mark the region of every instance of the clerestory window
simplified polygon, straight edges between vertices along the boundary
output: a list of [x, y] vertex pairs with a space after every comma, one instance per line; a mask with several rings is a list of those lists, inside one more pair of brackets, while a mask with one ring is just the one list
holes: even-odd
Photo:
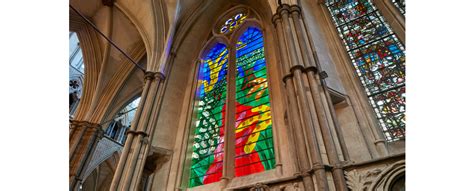
[[275, 161], [270, 102], [264, 47], [264, 37], [261, 29], [257, 24], [251, 25], [245, 25], [246, 19], [250, 17], [247, 11], [243, 10], [230, 15], [220, 24], [216, 34], [221, 40], [211, 40], [200, 63], [195, 98], [193, 121], [191, 129], [192, 137], [190, 141], [191, 161], [188, 169], [190, 177], [186, 180], [188, 188], [220, 181], [223, 176], [223, 169], [233, 169], [232, 176], [237, 177], [244, 176], [275, 168]]
[[69, 110], [70, 118], [73, 118], [72, 115], [76, 110], [82, 95], [82, 90], [84, 79], [84, 63], [81, 49], [79, 43], [78, 35], [74, 32], [70, 32], [69, 35], [69, 93]]
[[369, 101], [373, 108], [384, 135], [387, 141], [395, 141], [405, 137], [405, 55], [404, 46], [388, 25], [370, 0], [326, 0], [326, 5], [330, 12], [334, 23], [340, 36], [351, 59], [356, 73], [363, 85]]

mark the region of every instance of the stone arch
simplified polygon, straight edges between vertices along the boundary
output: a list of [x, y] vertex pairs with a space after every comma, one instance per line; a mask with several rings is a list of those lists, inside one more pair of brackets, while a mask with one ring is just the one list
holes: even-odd
[[[274, 92], [278, 92], [271, 98], [275, 104], [271, 105], [277, 110], [284, 111], [283, 107], [285, 98], [281, 92], [283, 88], [281, 82], [280, 73], [277, 64], [279, 49], [276, 41], [277, 37], [273, 27], [272, 20], [271, 1], [249, 1], [245, 2], [235, 1], [213, 1], [213, 5], [201, 5], [191, 12], [187, 12], [179, 21], [183, 21], [178, 25], [173, 44], [172, 49], [176, 56], [172, 65], [172, 71], [168, 80], [174, 84], [177, 83], [175, 75], [173, 72], [178, 67], [181, 73], [186, 73], [186, 77], [179, 79], [181, 84], [192, 83], [197, 61], [203, 53], [203, 49], [207, 49], [209, 42], [213, 40], [213, 31], [215, 28], [216, 20], [227, 11], [239, 6], [249, 7], [254, 13], [258, 19], [258, 25], [264, 36], [264, 41], [266, 53], [265, 57], [268, 63], [268, 69], [271, 70], [272, 76], [269, 81], [274, 84], [270, 91]], [[179, 186], [183, 180], [181, 175], [186, 165], [180, 163], [186, 159], [186, 151], [184, 139], [177, 139], [175, 148], [180, 148], [180, 151], [173, 155], [170, 166], [172, 171], [178, 172], [176, 177], [169, 177], [168, 184], [168, 189], [172, 185]], [[186, 130], [182, 130], [190, 127], [186, 122], [180, 123], [178, 133], [177, 137], [187, 137]], [[275, 114], [274, 122], [282, 127], [284, 124], [283, 112], [271, 112]], [[182, 111], [181, 115], [177, 121], [185, 121], [190, 114]], [[279, 138], [274, 139], [276, 145], [280, 145], [283, 147], [289, 147], [283, 143], [283, 138]], [[189, 87], [183, 94], [193, 96], [193, 90]], [[289, 156], [278, 156], [286, 161], [291, 160]], [[283, 167], [288, 171], [293, 168], [288, 161], [290, 164]], [[175, 85], [170, 84], [167, 88], [167, 91], [173, 89]], [[284, 128], [279, 128], [280, 134], [284, 134]], [[281, 167], [281, 162], [277, 161], [277, 168]], [[242, 26], [250, 25], [252, 21], [247, 24], [244, 22]], [[183, 109], [187, 109], [187, 107], [182, 105]], [[177, 74], [180, 76], [185, 76], [182, 74]], [[278, 150], [275, 155], [279, 155]]]
[[[149, 57], [147, 65], [148, 71], [155, 63], [159, 58], [164, 49], [166, 43], [166, 39], [169, 29], [169, 22], [168, 20], [170, 16], [166, 8], [173, 7], [172, 3], [165, 2], [165, 0], [159, 0], [157, 1], [149, 1], [150, 5], [142, 5], [144, 6], [148, 6], [151, 15], [140, 15], [137, 10], [131, 10], [126, 7], [137, 7], [136, 5], [132, 6], [128, 6], [131, 2], [124, 1], [118, 2], [117, 1], [116, 6], [130, 21], [136, 28], [141, 37], [145, 47], [146, 55]], [[141, 22], [142, 17], [151, 17], [151, 23]]]
[[370, 191], [390, 191], [390, 187], [394, 181], [396, 181], [399, 177], [404, 175], [406, 167], [405, 166], [405, 160], [404, 160], [394, 163], [382, 171], [378, 177], [374, 180], [369, 188]]
[[75, 119], [83, 119], [86, 113], [89, 109], [92, 101], [100, 71], [100, 64], [102, 60], [103, 55], [102, 54], [100, 43], [98, 39], [99, 37], [94, 29], [89, 25], [77, 14], [71, 9], [69, 9], [70, 14], [69, 15], [70, 18], [69, 23], [70, 25], [69, 30], [76, 33], [78, 37], [82, 51], [83, 56], [84, 68], [84, 77], [82, 94], [81, 99], [75, 113]]

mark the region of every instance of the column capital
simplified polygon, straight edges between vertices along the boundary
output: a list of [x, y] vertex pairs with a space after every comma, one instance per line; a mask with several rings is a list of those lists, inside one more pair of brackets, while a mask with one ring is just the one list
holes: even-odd
[[281, 20], [281, 16], [277, 13], [275, 13], [272, 17], [272, 23], [275, 25], [277, 25], [277, 21]]
[[86, 121], [78, 120], [70, 120], [70, 125], [72, 126], [79, 127], [90, 128], [94, 128], [101, 129], [101, 125], [100, 124]]
[[275, 14], [279, 14], [282, 15], [286, 13], [284, 12], [289, 13], [290, 11], [290, 5], [286, 4], [282, 4], [280, 5], [279, 5], [276, 11], [277, 13]]
[[310, 176], [313, 172], [313, 170], [311, 169], [307, 170], [303, 170], [305, 171], [295, 173], [294, 176], [298, 178], [299, 179], [301, 179], [305, 177]]
[[155, 75], [155, 79], [165, 80], [166, 77], [165, 76], [162, 72], [156, 72]]
[[163, 80], [165, 79], [165, 75], [161, 72], [156, 72], [148, 71], [146, 72], [145, 73], [145, 80], [152, 80], [156, 79], [159, 80]]
[[310, 170], [314, 171], [321, 170], [321, 169], [325, 170], [327, 168], [326, 165], [316, 163], [312, 165], [312, 169]]
[[289, 8], [290, 13], [294, 14], [301, 15], [301, 10], [302, 10], [299, 5], [298, 5], [294, 4], [296, 5], [291, 5]]
[[145, 80], [153, 80], [155, 77], [155, 72], [150, 71], [146, 71], [145, 74]]
[[147, 137], [149, 136], [146, 132], [142, 131], [136, 131], [128, 129], [126, 132], [127, 136], [128, 134], [137, 135], [142, 135], [143, 137]]
[[308, 72], [312, 71], [314, 73], [318, 73], [318, 69], [314, 66], [308, 66], [310, 67], [306, 67], [304, 70], [304, 72], [308, 73]]
[[297, 65], [295, 65], [290, 68], [290, 72], [293, 73], [294, 73], [295, 70], [299, 70], [303, 72], [305, 71], [305, 67], [299, 64]]
[[99, 124], [86, 121], [82, 121], [81, 126], [82, 126], [89, 129], [101, 129], [101, 125]]
[[79, 120], [69, 120], [69, 124], [70, 122], [69, 127], [71, 129], [76, 129], [77, 127], [81, 126], [81, 123], [83, 123]]

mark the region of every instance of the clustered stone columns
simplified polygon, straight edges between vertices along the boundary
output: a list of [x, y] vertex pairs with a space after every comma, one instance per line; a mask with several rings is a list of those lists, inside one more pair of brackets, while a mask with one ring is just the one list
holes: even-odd
[[146, 72], [145, 77], [145, 82], [140, 103], [137, 109], [134, 119], [130, 128], [127, 132], [127, 138], [111, 184], [110, 190], [139, 190], [138, 186], [141, 180], [142, 175], [146, 159], [151, 146], [151, 142], [155, 126], [156, 126], [159, 107], [161, 101], [161, 97], [163, 89], [163, 85], [165, 76], [159, 72]]
[[69, 158], [70, 170], [69, 181], [70, 185], [69, 186], [71, 190], [77, 190], [82, 182], [83, 174], [85, 170], [86, 164], [88, 164], [99, 141], [103, 136], [104, 132], [100, 124], [93, 123], [85, 121], [71, 120], [70, 123]]
[[[329, 190], [329, 185], [325, 171], [330, 169], [333, 177], [336, 190], [347, 191], [341, 162], [338, 156], [335, 140], [332, 129], [337, 125], [331, 112], [331, 101], [324, 89], [320, 74], [319, 64], [317, 58], [313, 57], [312, 50], [304, 23], [301, 17], [301, 10], [299, 6], [295, 5], [290, 6], [286, 4], [283, 4], [278, 7], [277, 12], [273, 17], [273, 22], [276, 28], [281, 56], [281, 67], [284, 75], [283, 79], [288, 97], [288, 107], [290, 126], [295, 139], [297, 158], [297, 167], [302, 178], [306, 190], [315, 190], [312, 175], [316, 181], [317, 190]], [[322, 142], [330, 165], [324, 163], [323, 156], [319, 145], [317, 133], [321, 132]], [[311, 115], [311, 111], [316, 111], [316, 116]]]

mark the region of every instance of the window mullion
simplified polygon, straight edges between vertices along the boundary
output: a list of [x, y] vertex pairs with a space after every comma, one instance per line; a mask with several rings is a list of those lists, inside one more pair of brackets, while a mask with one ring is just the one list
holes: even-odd
[[234, 133], [235, 125], [235, 117], [236, 87], [236, 80], [235, 82], [236, 76], [236, 48], [232, 45], [228, 45], [229, 53], [228, 61], [227, 84], [227, 97], [226, 104], [227, 106], [225, 111], [226, 113], [225, 134], [224, 143], [224, 159], [223, 178], [230, 180], [234, 175], [234, 169], [235, 147], [235, 131]]

